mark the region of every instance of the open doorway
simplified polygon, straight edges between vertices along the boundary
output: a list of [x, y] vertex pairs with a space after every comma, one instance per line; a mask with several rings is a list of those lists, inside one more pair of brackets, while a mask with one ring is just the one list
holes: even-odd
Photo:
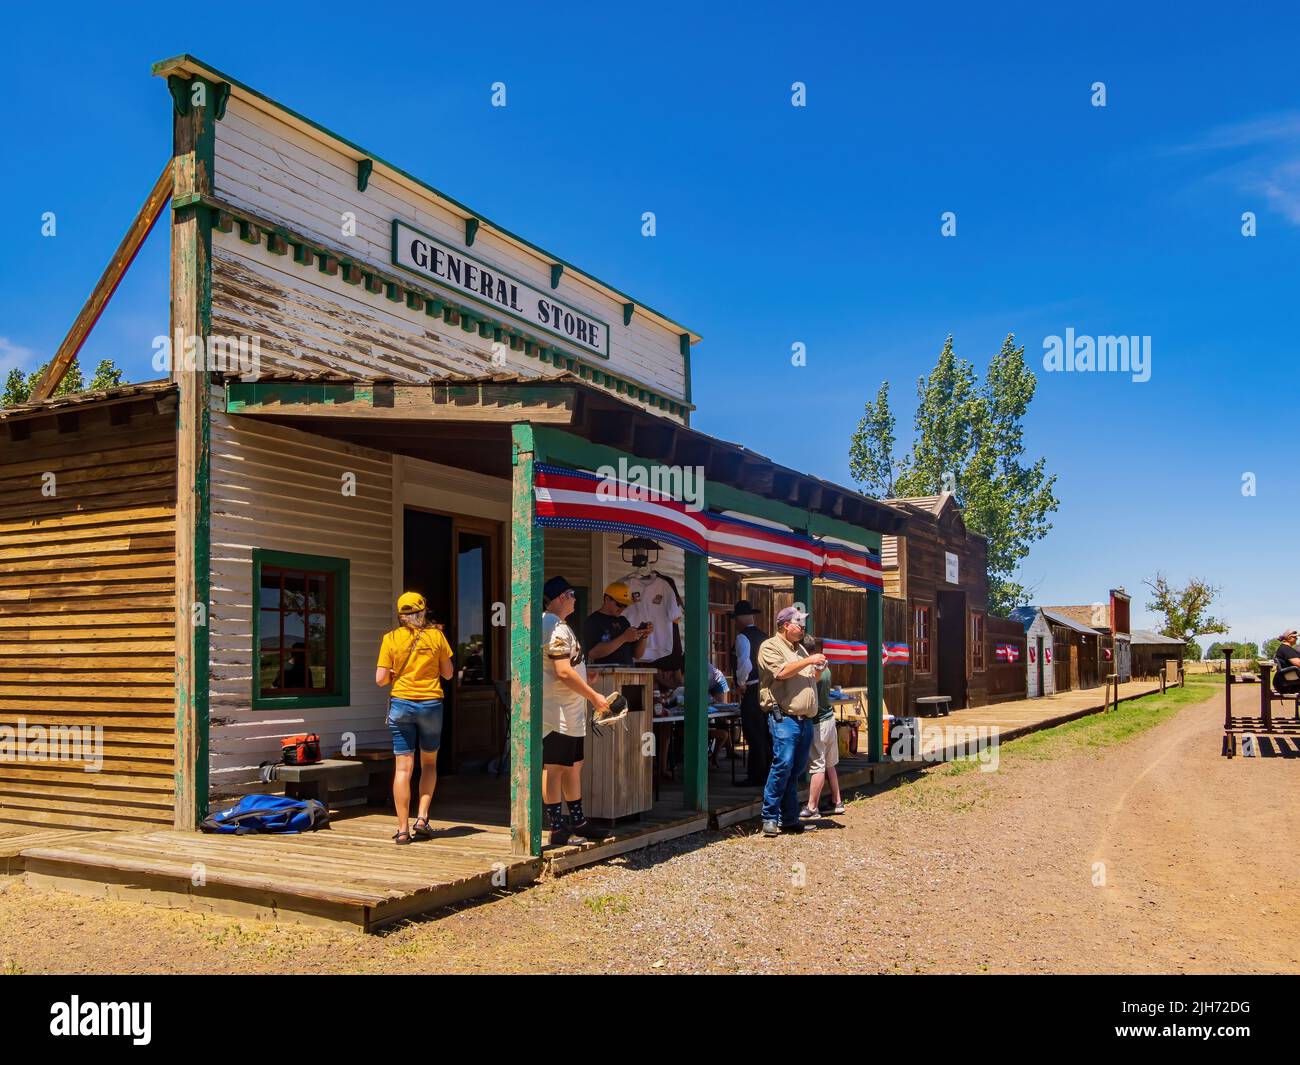
[[936, 647], [937, 651], [936, 676], [938, 694], [950, 696], [952, 709], [964, 709], [967, 704], [967, 650], [966, 593], [958, 591], [937, 591], [938, 619]]
[[404, 512], [403, 588], [421, 593], [427, 600], [430, 620], [441, 625], [454, 653], [455, 675], [444, 691], [444, 720], [439, 770], [448, 774], [478, 771], [503, 753], [506, 721], [494, 682], [504, 679], [502, 627], [492, 625], [493, 605], [501, 601], [501, 532], [499, 522], [406, 508]]

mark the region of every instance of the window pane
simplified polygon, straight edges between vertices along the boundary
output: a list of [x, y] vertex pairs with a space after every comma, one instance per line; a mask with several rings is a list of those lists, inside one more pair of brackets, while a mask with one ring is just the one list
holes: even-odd
[[295, 610], [300, 611], [304, 609], [306, 598], [306, 579], [303, 573], [286, 572], [284, 576], [284, 588], [282, 605], [285, 610]]
[[264, 609], [260, 611], [259, 626], [259, 650], [278, 650], [280, 646], [280, 620], [281, 616], [278, 610], [270, 610]]
[[486, 637], [486, 615], [489, 608], [488, 584], [490, 539], [484, 536], [462, 533], [458, 539], [457, 578], [457, 664], [462, 670], [461, 677], [462, 683], [475, 684], [485, 683], [490, 677], [490, 641]]
[[259, 654], [259, 692], [264, 694], [274, 691], [278, 684], [280, 660], [278, 650], [273, 652], [264, 651]]
[[327, 602], [326, 577], [322, 575], [308, 575], [306, 582], [307, 595], [306, 606], [307, 611], [321, 611], [326, 609]]
[[259, 607], [273, 609], [278, 608], [280, 601], [280, 591], [281, 571], [277, 569], [263, 569], [261, 575], [261, 582], [259, 592]]
[[307, 651], [308, 675], [308, 686], [314, 689], [323, 689], [328, 687], [327, 681], [328, 651], [326, 619], [324, 614], [311, 614], [308, 619]]
[[286, 647], [291, 647], [297, 644], [301, 644], [305, 637], [305, 633], [303, 615], [298, 613], [285, 613], [283, 617], [284, 633], [284, 640]]

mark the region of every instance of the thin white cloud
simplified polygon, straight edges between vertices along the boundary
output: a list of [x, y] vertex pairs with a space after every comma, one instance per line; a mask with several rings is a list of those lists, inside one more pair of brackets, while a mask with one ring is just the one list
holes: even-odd
[[1284, 112], [1235, 123], [1221, 125], [1188, 142], [1159, 149], [1155, 154], [1163, 156], [1215, 156], [1221, 161], [1213, 172], [1206, 175], [1206, 180], [1228, 183], [1250, 196], [1263, 198], [1263, 206], [1281, 215], [1292, 224], [1300, 226], [1300, 112]]
[[31, 349], [15, 343], [5, 336], [0, 336], [0, 372], [7, 373], [11, 368], [34, 369], [37, 364], [36, 353]]

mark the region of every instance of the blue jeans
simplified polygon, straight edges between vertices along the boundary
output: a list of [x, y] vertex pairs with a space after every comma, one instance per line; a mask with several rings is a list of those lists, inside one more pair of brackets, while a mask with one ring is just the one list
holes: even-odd
[[391, 734], [394, 754], [399, 755], [414, 754], [417, 744], [421, 752], [429, 753], [439, 751], [443, 714], [443, 704], [441, 700], [418, 701], [394, 698], [390, 703], [387, 722]]
[[784, 826], [799, 824], [799, 780], [806, 767], [814, 732], [812, 719], [784, 715], [779, 722], [770, 712], [767, 716], [768, 729], [772, 740], [772, 761], [763, 795], [762, 816], [763, 821], [775, 821]]

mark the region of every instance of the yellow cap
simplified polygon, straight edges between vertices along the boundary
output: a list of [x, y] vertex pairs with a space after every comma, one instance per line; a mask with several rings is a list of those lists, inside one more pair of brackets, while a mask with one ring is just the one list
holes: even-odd
[[604, 594], [623, 606], [629, 606], [632, 602], [632, 595], [626, 583], [620, 581], [609, 584], [604, 590]]
[[402, 614], [422, 611], [426, 609], [426, 602], [423, 596], [414, 592], [405, 592], [399, 598], [397, 604], [397, 613]]

